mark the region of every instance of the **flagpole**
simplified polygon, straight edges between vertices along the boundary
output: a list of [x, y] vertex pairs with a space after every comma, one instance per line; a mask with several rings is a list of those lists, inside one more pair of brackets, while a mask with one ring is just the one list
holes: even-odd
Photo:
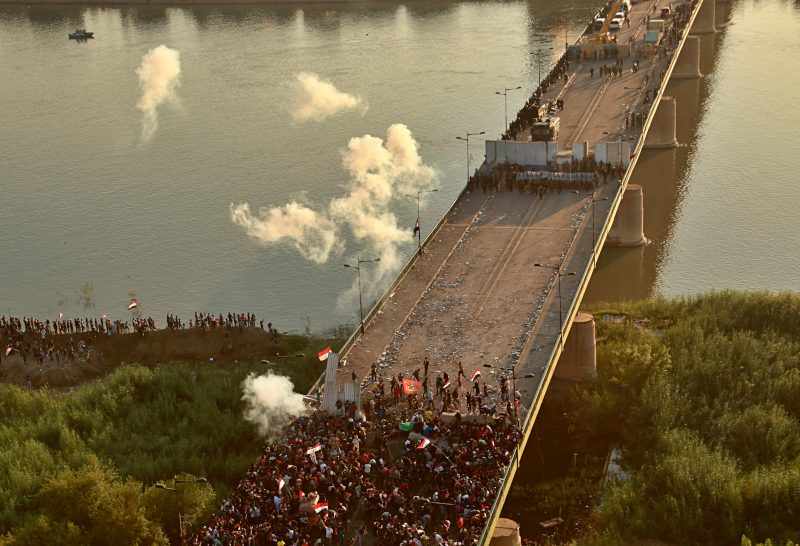
[[[431, 190], [417, 190], [416, 198], [418, 207], [417, 206], [418, 211], [415, 229], [416, 229], [418, 237], [418, 248], [421, 257], [422, 254], [421, 238], [420, 215], [420, 197], [421, 193], [429, 193], [438, 192], [438, 189], [433, 189]], [[406, 194], [407, 197], [413, 198], [415, 196]]]

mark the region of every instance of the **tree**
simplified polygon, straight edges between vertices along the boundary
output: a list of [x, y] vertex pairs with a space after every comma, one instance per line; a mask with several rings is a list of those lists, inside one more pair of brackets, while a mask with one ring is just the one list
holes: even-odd
[[112, 469], [106, 468], [95, 456], [90, 456], [87, 463], [77, 470], [68, 469], [61, 472], [46, 482], [35, 496], [34, 501], [42, 515], [31, 520], [4, 539], [3, 546], [38, 546], [42, 544], [93, 546], [131, 545], [144, 546], [168, 546], [168, 541], [158, 523], [146, 517], [141, 483], [131, 479], [123, 483]]

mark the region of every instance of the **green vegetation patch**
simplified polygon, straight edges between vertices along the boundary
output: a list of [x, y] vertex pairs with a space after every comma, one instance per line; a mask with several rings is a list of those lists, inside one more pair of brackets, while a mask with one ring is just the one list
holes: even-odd
[[171, 487], [172, 476], [207, 478], [209, 485], [180, 484], [181, 511], [197, 520], [207, 515], [214, 504], [229, 494], [258, 455], [265, 442], [257, 437], [256, 427], [243, 419], [241, 384], [248, 374], [274, 372], [291, 377], [298, 392], [306, 392], [324, 369], [315, 352], [342, 340], [309, 340], [293, 335], [279, 352], [290, 355], [303, 350], [307, 357], [280, 361], [280, 367], [262, 363], [244, 364], [232, 369], [211, 365], [172, 364], [151, 370], [134, 364], [120, 367], [104, 381], [89, 384], [67, 395], [45, 390], [30, 390], [11, 385], [0, 385], [0, 536], [14, 531], [13, 537], [0, 540], [1, 544], [62, 544], [51, 537], [63, 537], [63, 544], [165, 544], [166, 536], [177, 537], [177, 512], [172, 492], [152, 488], [157, 481]]
[[[740, 544], [744, 535], [761, 542], [769, 538], [779, 544], [796, 538], [800, 525], [800, 299], [799, 295], [724, 291], [683, 298], [595, 306], [600, 311], [628, 316], [628, 323], [597, 322], [597, 379], [573, 392], [570, 403], [579, 417], [581, 427], [623, 449], [622, 465], [629, 478], [605, 488], [602, 503], [593, 523], [596, 532], [589, 542], [616, 544], [652, 539], [678, 544]], [[648, 332], [648, 323], [658, 323], [658, 333]], [[634, 327], [632, 320], [650, 319]]]

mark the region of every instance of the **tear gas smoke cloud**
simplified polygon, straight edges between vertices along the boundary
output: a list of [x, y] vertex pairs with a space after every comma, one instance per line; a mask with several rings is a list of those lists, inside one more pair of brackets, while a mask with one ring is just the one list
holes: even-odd
[[[331, 83], [320, 79], [317, 75], [309, 73], [301, 73], [297, 75], [298, 103], [292, 117], [299, 121], [319, 121], [332, 116], [342, 111], [356, 108], [362, 105], [361, 98], [340, 91]], [[365, 104], [362, 108], [362, 116], [366, 113], [367, 107]]]
[[164, 102], [172, 98], [175, 90], [179, 85], [178, 77], [180, 73], [180, 52], [164, 45], [160, 45], [143, 56], [141, 67], [136, 70], [142, 89], [142, 96], [136, 106], [144, 113], [141, 140], [146, 141], [152, 139], [158, 126], [158, 107]]
[[[331, 255], [343, 253], [346, 247], [340, 233], [347, 227], [363, 246], [362, 256], [382, 260], [361, 274], [372, 276], [372, 285], [381, 285], [381, 280], [398, 269], [402, 261], [398, 252], [400, 244], [410, 242], [413, 220], [405, 219], [409, 229], [400, 228], [396, 217], [389, 209], [391, 201], [398, 196], [407, 201], [404, 194], [415, 193], [417, 188], [426, 187], [435, 177], [435, 171], [423, 163], [418, 151], [418, 146], [409, 129], [404, 124], [394, 124], [389, 128], [386, 141], [370, 135], [352, 138], [342, 162], [350, 175], [346, 196], [332, 199], [326, 211], [318, 212], [295, 202], [279, 207], [261, 207], [257, 216], [252, 214], [248, 204], [230, 205], [231, 218], [234, 223], [243, 227], [249, 235], [266, 245], [285, 241], [298, 249], [304, 257], [318, 263], [326, 263]], [[340, 304], [356, 295], [358, 288], [354, 288], [340, 298]]]
[[244, 414], [246, 420], [257, 425], [261, 436], [265, 436], [275, 427], [284, 424], [301, 415], [306, 410], [302, 395], [294, 392], [292, 382], [287, 377], [270, 374], [258, 376], [250, 374], [242, 384], [244, 394], [241, 399], [247, 404]]

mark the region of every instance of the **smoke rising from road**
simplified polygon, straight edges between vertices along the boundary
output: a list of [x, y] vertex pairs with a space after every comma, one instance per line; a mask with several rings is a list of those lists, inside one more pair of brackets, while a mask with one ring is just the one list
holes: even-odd
[[257, 376], [251, 373], [242, 384], [243, 392], [242, 400], [247, 404], [244, 414], [246, 420], [257, 425], [260, 435], [265, 436], [274, 428], [290, 421], [300, 416], [305, 410], [305, 405], [302, 395], [294, 392], [291, 380], [287, 377], [270, 374]]
[[136, 107], [143, 112], [143, 125], [141, 137], [142, 141], [147, 141], [153, 138], [158, 125], [158, 107], [164, 102], [173, 98], [175, 90], [180, 84], [178, 77], [181, 71], [180, 62], [180, 52], [164, 45], [160, 45], [143, 56], [141, 67], [136, 70], [142, 90], [142, 96]]
[[301, 121], [321, 121], [342, 111], [362, 107], [362, 116], [367, 112], [367, 106], [362, 104], [361, 98], [338, 90], [332, 83], [321, 80], [318, 75], [309, 73], [299, 73], [297, 77], [298, 102], [293, 114], [294, 119]]
[[[343, 159], [343, 165], [350, 175], [346, 195], [332, 200], [325, 211], [316, 211], [295, 201], [280, 207], [261, 207], [257, 215], [253, 215], [247, 203], [230, 205], [231, 218], [234, 223], [244, 228], [248, 234], [264, 244], [272, 244], [284, 241], [298, 249], [304, 257], [317, 263], [326, 263], [333, 254], [338, 256], [346, 250], [342, 233], [347, 228], [362, 245], [361, 258], [380, 258], [380, 262], [361, 272], [372, 279], [371, 285], [380, 285], [384, 277], [397, 271], [401, 263], [399, 246], [412, 240], [413, 218], [406, 218], [403, 223], [409, 228], [401, 228], [390, 206], [393, 200], [398, 197], [408, 202], [407, 193], [416, 194], [416, 189], [427, 187], [436, 176], [432, 167], [424, 165], [411, 131], [404, 124], [394, 124], [388, 130], [386, 141], [370, 135], [352, 138]], [[355, 288], [341, 297], [348, 300], [358, 293]]]

